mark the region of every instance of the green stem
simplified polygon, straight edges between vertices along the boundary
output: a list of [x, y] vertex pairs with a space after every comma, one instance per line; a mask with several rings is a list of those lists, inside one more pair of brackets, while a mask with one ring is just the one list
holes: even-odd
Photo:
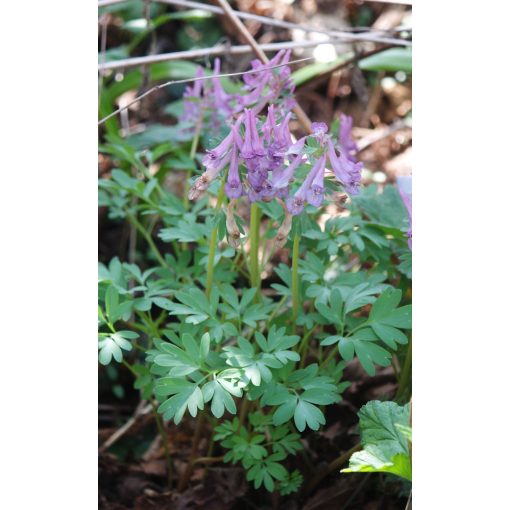
[[[189, 460], [187, 465], [179, 481], [178, 487], [178, 491], [181, 492], [187, 488], [191, 476], [198, 449], [198, 444], [201, 436], [205, 418], [205, 414], [202, 410], [198, 416], [196, 423]], [[218, 230], [218, 224], [215, 225], [212, 233], [209, 245], [209, 252], [207, 266], [206, 296], [209, 297], [212, 289], [214, 270], [214, 262], [216, 249]], [[217, 214], [225, 197], [224, 190], [224, 183], [222, 183], [218, 196], [215, 211]], [[217, 347], [221, 346], [219, 343]]]
[[[213, 278], [214, 272], [214, 262], [217, 242], [218, 230], [219, 226], [220, 225], [216, 224], [211, 235], [209, 246], [209, 250], [207, 266], [207, 275], [206, 292], [206, 296], [209, 297], [212, 289]], [[224, 192], [224, 182], [220, 188], [215, 209], [216, 214], [219, 210], [225, 197]]]
[[273, 320], [281, 309], [287, 300], [287, 296], [283, 296], [280, 301], [276, 306], [271, 314], [267, 320], [266, 323], [267, 324], [266, 329], [269, 330], [269, 326], [270, 326]]
[[134, 215], [128, 214], [127, 216], [129, 221], [133, 224], [146, 240], [156, 258], [162, 267], [167, 269], [171, 269], [170, 268], [158, 249], [151, 236], [145, 228], [138, 220]]
[[315, 328], [311, 328], [308, 332], [302, 339], [298, 348], [298, 352], [301, 358], [300, 363], [300, 368], [303, 368], [306, 356], [305, 355], [308, 346], [309, 340], [312, 334], [315, 330]]
[[334, 471], [336, 471], [341, 467], [348, 462], [353, 453], [354, 453], [362, 449], [362, 444], [358, 444], [353, 447], [347, 451], [342, 454], [334, 460], [324, 469], [318, 471], [308, 484], [303, 490], [304, 495], [310, 494], [315, 487], [327, 476]]
[[320, 368], [322, 368], [328, 364], [331, 359], [335, 356], [338, 351], [338, 347], [335, 345], [332, 350], [329, 354], [320, 365]]
[[214, 430], [218, 423], [218, 419], [214, 417], [211, 422], [211, 434], [209, 440], [207, 452], [207, 457], [211, 457], [214, 447]]
[[250, 228], [249, 236], [250, 238], [250, 269], [249, 267], [251, 286], [259, 290], [260, 290], [260, 281], [258, 255], [260, 234], [260, 227], [261, 211], [256, 203], [252, 203], [251, 207]]
[[195, 460], [197, 456], [198, 447], [204, 423], [205, 418], [205, 414], [202, 410], [201, 412], [199, 412], [192, 441], [191, 450], [188, 463], [179, 481], [178, 486], [178, 491], [183, 492], [187, 487], [192, 473]]
[[157, 408], [153, 401], [151, 401], [151, 404], [157, 427], [159, 433], [161, 438], [165, 457], [167, 468], [167, 478], [168, 488], [172, 490], [173, 465], [168, 446], [169, 442], [169, 438], [164, 426], [162, 419], [157, 410]]
[[250, 402], [247, 398], [244, 398], [242, 402], [239, 418], [239, 424], [238, 431], [238, 433], [240, 429], [244, 424], [245, 420], [248, 413]]
[[400, 373], [399, 382], [397, 393], [395, 399], [397, 401], [402, 398], [408, 387], [410, 379], [411, 372], [412, 358], [412, 342], [410, 338], [409, 340], [408, 347], [404, 364]]
[[150, 334], [150, 328], [147, 327], [143, 325], [139, 324], [135, 322], [128, 321], [124, 323], [126, 324], [133, 329], [137, 329], [148, 335]]
[[131, 373], [135, 378], [139, 376], [138, 375], [135, 371], [131, 364], [129, 363], [124, 359], [123, 358], [122, 363]]
[[291, 282], [292, 304], [292, 329], [294, 334], [296, 331], [296, 324], [298, 316], [299, 302], [299, 287], [298, 272], [299, 250], [299, 237], [297, 229], [294, 234], [292, 254], [292, 278]]

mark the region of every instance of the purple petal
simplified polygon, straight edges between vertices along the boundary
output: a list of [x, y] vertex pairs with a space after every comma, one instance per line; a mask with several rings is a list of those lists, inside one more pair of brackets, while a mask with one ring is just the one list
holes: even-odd
[[324, 175], [325, 169], [326, 157], [324, 154], [317, 162], [313, 169], [312, 168], [311, 173], [314, 172], [314, 177], [309, 188], [307, 189], [306, 196], [307, 202], [316, 207], [320, 207], [324, 199]]
[[238, 163], [238, 158], [237, 151], [233, 149], [232, 153], [228, 175], [225, 185], [224, 189], [227, 196], [231, 199], [235, 198], [239, 198], [242, 194], [243, 190], [239, 174]]

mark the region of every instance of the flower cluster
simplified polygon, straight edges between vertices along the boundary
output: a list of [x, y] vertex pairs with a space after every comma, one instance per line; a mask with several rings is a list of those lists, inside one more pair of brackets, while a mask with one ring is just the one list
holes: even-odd
[[[338, 153], [325, 123], [312, 123], [312, 134], [304, 137], [293, 144], [289, 128], [291, 113], [284, 113], [281, 108], [270, 105], [265, 120], [259, 120], [254, 109], [247, 109], [238, 117], [229, 133], [217, 147], [207, 152], [203, 162], [206, 170], [195, 182], [190, 190], [190, 199], [196, 198], [220, 173], [222, 168], [229, 167], [225, 183], [225, 193], [231, 199], [246, 195], [252, 201], [268, 201], [275, 198], [286, 199], [286, 205], [289, 212], [294, 215], [300, 214], [307, 203], [318, 208], [323, 202], [325, 194], [324, 182], [326, 167], [330, 168], [334, 176], [349, 194], [357, 194], [360, 181], [362, 163], [353, 162], [345, 152]], [[294, 194], [289, 196], [291, 183], [295, 181], [295, 172], [302, 166], [309, 170], [302, 183]], [[344, 131], [344, 142], [349, 141]], [[240, 178], [244, 172], [245, 179]]]
[[[204, 123], [210, 132], [217, 134], [225, 123], [231, 124], [234, 116], [242, 112], [246, 108], [252, 108], [255, 114], [259, 113], [270, 103], [280, 103], [285, 110], [289, 110], [296, 104], [293, 98], [294, 86], [290, 77], [290, 68], [285, 65], [290, 60], [290, 50], [282, 50], [265, 65], [257, 59], [251, 62], [253, 72], [244, 74], [243, 78], [244, 84], [241, 94], [230, 94], [225, 91], [219, 78], [214, 77], [221, 73], [220, 59], [216, 58], [214, 63], [213, 76], [210, 80], [204, 80], [205, 74], [203, 67], [198, 68], [195, 78], [199, 78], [193, 85], [186, 88], [184, 94], [184, 113], [180, 120], [190, 127], [184, 128], [192, 132], [197, 123]], [[269, 69], [275, 66], [282, 66], [275, 69]]]
[[[204, 118], [205, 112], [209, 112], [207, 129], [215, 134], [223, 124], [230, 127], [229, 134], [213, 149], [208, 151], [203, 160], [205, 172], [195, 180], [189, 191], [189, 199], [195, 199], [228, 167], [224, 188], [226, 195], [231, 199], [247, 196], [250, 201], [269, 201], [273, 199], [285, 200], [287, 211], [292, 215], [300, 214], [307, 203], [318, 208], [324, 202], [326, 169], [329, 169], [348, 194], [357, 194], [360, 181], [362, 164], [356, 161], [357, 147], [351, 136], [352, 118], [342, 115], [336, 145], [325, 123], [312, 123], [312, 134], [303, 137], [293, 143], [289, 127], [291, 108], [296, 104], [293, 95], [294, 89], [289, 66], [290, 51], [281, 50], [267, 65], [258, 60], [251, 61], [252, 71], [243, 75], [244, 83], [241, 94], [227, 94], [218, 77], [199, 81], [185, 91], [184, 120], [194, 125]], [[291, 194], [291, 187], [303, 173], [304, 178], [295, 193]], [[220, 74], [220, 60], [215, 59], [214, 75]], [[201, 67], [196, 75], [201, 78], [205, 75]], [[267, 106], [267, 114], [262, 115]]]
[[[183, 95], [184, 101], [184, 113], [180, 120], [189, 128], [183, 128], [193, 133], [197, 124], [203, 124], [207, 118], [207, 126], [210, 131], [214, 133], [218, 133], [223, 125], [235, 112], [236, 98], [225, 91], [219, 78], [212, 78], [209, 80], [202, 79], [205, 77], [204, 69], [199, 67], [194, 78], [199, 78], [191, 86], [187, 86]], [[213, 71], [214, 75], [220, 74], [221, 70], [220, 65], [220, 59], [216, 58]]]
[[[328, 133], [328, 129], [325, 123], [312, 123], [312, 134], [299, 140], [291, 150], [295, 151], [296, 147], [302, 150], [306, 142], [310, 137], [316, 139], [319, 145], [314, 154], [316, 158], [314, 163], [303, 182], [294, 195], [287, 200], [286, 204], [289, 211], [294, 215], [300, 214], [303, 210], [306, 203], [319, 208], [323, 202], [325, 194], [324, 181], [327, 165], [331, 169], [335, 178], [343, 187], [345, 191], [351, 195], [359, 194], [359, 186], [361, 179], [361, 172], [362, 164], [348, 157], [347, 153], [343, 151], [337, 152], [333, 141]], [[344, 141], [352, 142], [349, 131], [343, 131]], [[352, 119], [349, 118], [349, 125], [352, 125]]]
[[[258, 59], [251, 61], [252, 70], [257, 72], [248, 73], [243, 76], [244, 85], [243, 90], [246, 91], [246, 95], [239, 96], [239, 103], [243, 108], [250, 107], [254, 108], [255, 113], [260, 113], [267, 104], [279, 102], [284, 110], [291, 110], [296, 103], [293, 97], [295, 86], [291, 79], [291, 72], [289, 67], [285, 65], [289, 62], [291, 50], [281, 50], [265, 65]], [[275, 69], [268, 69], [275, 66], [282, 66]]]

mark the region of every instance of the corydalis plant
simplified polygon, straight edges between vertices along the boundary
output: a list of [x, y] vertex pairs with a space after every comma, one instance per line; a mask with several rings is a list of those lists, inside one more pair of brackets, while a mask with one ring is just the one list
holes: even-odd
[[[293, 144], [288, 124], [292, 114], [272, 104], [268, 109], [267, 116], [263, 119], [256, 115], [254, 109], [247, 109], [239, 116], [228, 134], [217, 147], [208, 151], [203, 161], [206, 171], [198, 178], [190, 189], [189, 198], [194, 199], [211, 184], [225, 167], [229, 167], [225, 182], [225, 194], [232, 199], [246, 195], [252, 202], [276, 199], [286, 199], [287, 210], [293, 215], [300, 214], [307, 203], [315, 207], [321, 207], [325, 196], [324, 178], [328, 167], [333, 176], [350, 195], [358, 194], [362, 164], [354, 162], [342, 152], [338, 153], [333, 140], [325, 123], [312, 123], [312, 134], [301, 138]], [[297, 181], [296, 172], [300, 166], [304, 168], [306, 176], [294, 194], [290, 195], [290, 185]]]
[[[290, 50], [281, 50], [267, 65], [256, 59], [251, 62], [253, 72], [243, 75], [244, 86], [242, 88], [242, 93], [230, 94], [225, 91], [217, 75], [221, 73], [221, 66], [220, 59], [216, 58], [214, 64], [213, 77], [206, 81], [203, 67], [199, 67], [196, 74], [197, 79], [192, 86], [188, 86], [184, 93], [184, 113], [180, 120], [191, 129], [198, 124], [203, 124], [213, 133], [217, 134], [225, 123], [231, 126], [234, 116], [247, 108], [253, 108], [255, 112], [260, 112], [270, 103], [278, 103], [288, 111], [296, 104], [293, 98], [294, 86], [290, 78], [290, 67], [283, 65], [288, 62], [291, 54]], [[275, 66], [283, 66], [275, 69], [268, 69]]]

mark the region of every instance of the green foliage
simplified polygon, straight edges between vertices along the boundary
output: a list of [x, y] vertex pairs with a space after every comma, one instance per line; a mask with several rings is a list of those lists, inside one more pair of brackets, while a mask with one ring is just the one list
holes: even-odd
[[408, 73], [412, 73], [412, 52], [410, 48], [391, 48], [384, 51], [360, 60], [359, 65], [362, 70], [379, 71], [403, 71]]
[[277, 380], [261, 385], [259, 391], [252, 391], [251, 395], [256, 398], [262, 395], [261, 404], [265, 405], [276, 406], [277, 408], [272, 416], [273, 425], [278, 426], [293, 420], [298, 431], [303, 432], [307, 426], [312, 430], [318, 430], [321, 425], [325, 424], [325, 417], [319, 406], [332, 404], [340, 401], [340, 394], [347, 385], [336, 385], [334, 379], [329, 376], [321, 375], [317, 364], [312, 364], [303, 369], [296, 370], [290, 373], [279, 372]]
[[250, 417], [250, 424], [253, 430], [249, 433], [246, 427], [242, 426], [237, 418], [231, 421], [227, 421], [216, 427], [214, 439], [221, 442], [221, 446], [228, 450], [224, 457], [224, 462], [241, 463], [246, 471], [247, 480], [253, 482], [256, 489], [263, 484], [266, 489], [271, 492], [278, 486], [287, 494], [296, 491], [302, 482], [302, 478], [298, 471], [290, 474], [281, 463], [290, 455], [294, 455], [303, 448], [298, 434], [292, 433], [287, 426], [276, 427], [271, 425], [271, 418], [259, 412], [254, 412]]
[[[367, 373], [374, 375], [377, 365], [388, 366], [392, 355], [407, 343], [411, 324], [410, 305], [400, 303], [410, 275], [410, 259], [406, 236], [406, 216], [394, 189], [378, 194], [370, 187], [352, 202], [349, 216], [328, 218], [322, 231], [312, 219], [300, 219], [304, 254], [298, 265], [300, 301], [308, 304], [298, 312], [296, 335], [289, 326], [292, 277], [290, 268], [283, 263], [274, 269], [274, 297], [258, 294], [257, 289], [242, 286], [233, 271], [233, 261], [243, 256], [227, 245], [217, 247], [214, 256], [214, 282], [207, 294], [205, 276], [211, 232], [218, 227], [219, 241], [226, 236], [224, 215], [215, 216], [206, 201], [199, 201], [186, 210], [180, 199], [161, 186], [162, 175], [149, 176], [146, 165], [162, 158], [179, 158], [179, 151], [169, 145], [158, 145], [143, 153], [118, 143], [104, 145], [121, 167], [112, 171], [111, 179], [100, 180], [101, 200], [113, 220], [130, 221], [144, 237], [148, 234], [170, 248], [157, 257], [126, 264], [115, 257], [99, 267], [99, 363], [125, 362], [133, 374], [135, 387], [144, 399], [154, 399], [163, 418], [178, 424], [188, 415], [195, 419], [201, 411], [218, 420], [213, 440], [224, 453], [224, 462], [240, 464], [255, 487], [287, 495], [300, 489], [302, 477], [289, 460], [303, 449], [301, 436], [316, 431], [326, 423], [327, 408], [338, 403], [349, 382], [343, 379], [344, 364], [356, 356]], [[389, 472], [406, 473], [405, 459], [398, 453], [387, 460], [375, 446], [369, 446], [350, 464], [353, 470], [383, 469]], [[263, 209], [270, 218], [282, 222], [282, 210], [266, 204]], [[239, 409], [242, 404], [249, 410], [241, 423]], [[367, 268], [350, 269], [353, 258]], [[406, 435], [402, 422], [396, 422], [397, 433]], [[179, 249], [183, 242], [193, 245], [194, 250]], [[394, 287], [395, 278], [401, 279], [401, 288]]]
[[210, 402], [210, 408], [212, 413], [216, 418], [220, 418], [227, 411], [232, 414], [236, 414], [236, 405], [232, 396], [241, 397], [243, 392], [242, 372], [228, 367], [220, 357], [214, 352], [210, 351], [210, 333], [204, 333], [199, 339], [188, 333], [184, 333], [180, 338], [172, 332], [168, 333], [171, 343], [155, 339], [155, 349], [148, 351], [148, 359], [152, 364], [152, 372], [159, 376], [156, 380], [154, 388], [155, 395], [163, 401], [158, 409], [165, 419], [173, 419], [176, 424], [180, 423], [187, 409], [191, 416], [196, 417], [198, 410], [204, 410], [204, 405]]
[[362, 407], [358, 415], [360, 419], [361, 439], [363, 450], [352, 454], [348, 468], [341, 472], [381, 472], [392, 473], [408, 480], [412, 480], [412, 470], [409, 450], [410, 432], [409, 422], [410, 412], [409, 404], [400, 406], [394, 402], [371, 401]]
[[135, 339], [139, 335], [131, 331], [118, 331], [114, 333], [104, 335], [100, 334], [99, 346], [100, 350], [99, 356], [99, 360], [104, 366], [111, 362], [112, 356], [117, 362], [121, 362], [123, 358], [122, 350], [129, 351], [133, 348], [128, 339]]
[[[341, 288], [334, 289], [329, 298], [330, 306], [316, 301], [316, 307], [319, 313], [335, 325], [340, 334], [330, 336], [321, 341], [321, 345], [327, 346], [337, 344], [339, 353], [344, 360], [349, 361], [356, 355], [366, 372], [371, 375], [375, 375], [375, 365], [388, 366], [391, 361], [391, 352], [385, 348], [397, 350], [397, 344], [407, 344], [408, 340], [402, 329], [411, 329], [411, 309], [410, 305], [397, 308], [402, 292], [398, 289], [386, 288], [377, 299], [372, 295], [379, 291], [366, 284], [362, 284], [343, 292]], [[370, 303], [372, 304], [368, 318], [354, 321], [349, 320], [348, 313]], [[382, 341], [386, 347], [379, 345], [378, 340]], [[332, 309], [333, 303], [336, 308]]]
[[[299, 336], [294, 335], [290, 336], [285, 335], [285, 327], [278, 330], [273, 325], [269, 331], [267, 339], [260, 332], [256, 331], [255, 336], [256, 344], [254, 345], [244, 338], [240, 337], [237, 340], [237, 346], [228, 346], [223, 349], [226, 354], [227, 364], [233, 367], [242, 369], [246, 380], [256, 386], [260, 386], [262, 380], [269, 383], [272, 379], [272, 374], [271, 369], [278, 369], [290, 361], [296, 362], [300, 360], [299, 354], [293, 351], [288, 349], [296, 344], [299, 340]], [[261, 352], [256, 353], [257, 346]]]

